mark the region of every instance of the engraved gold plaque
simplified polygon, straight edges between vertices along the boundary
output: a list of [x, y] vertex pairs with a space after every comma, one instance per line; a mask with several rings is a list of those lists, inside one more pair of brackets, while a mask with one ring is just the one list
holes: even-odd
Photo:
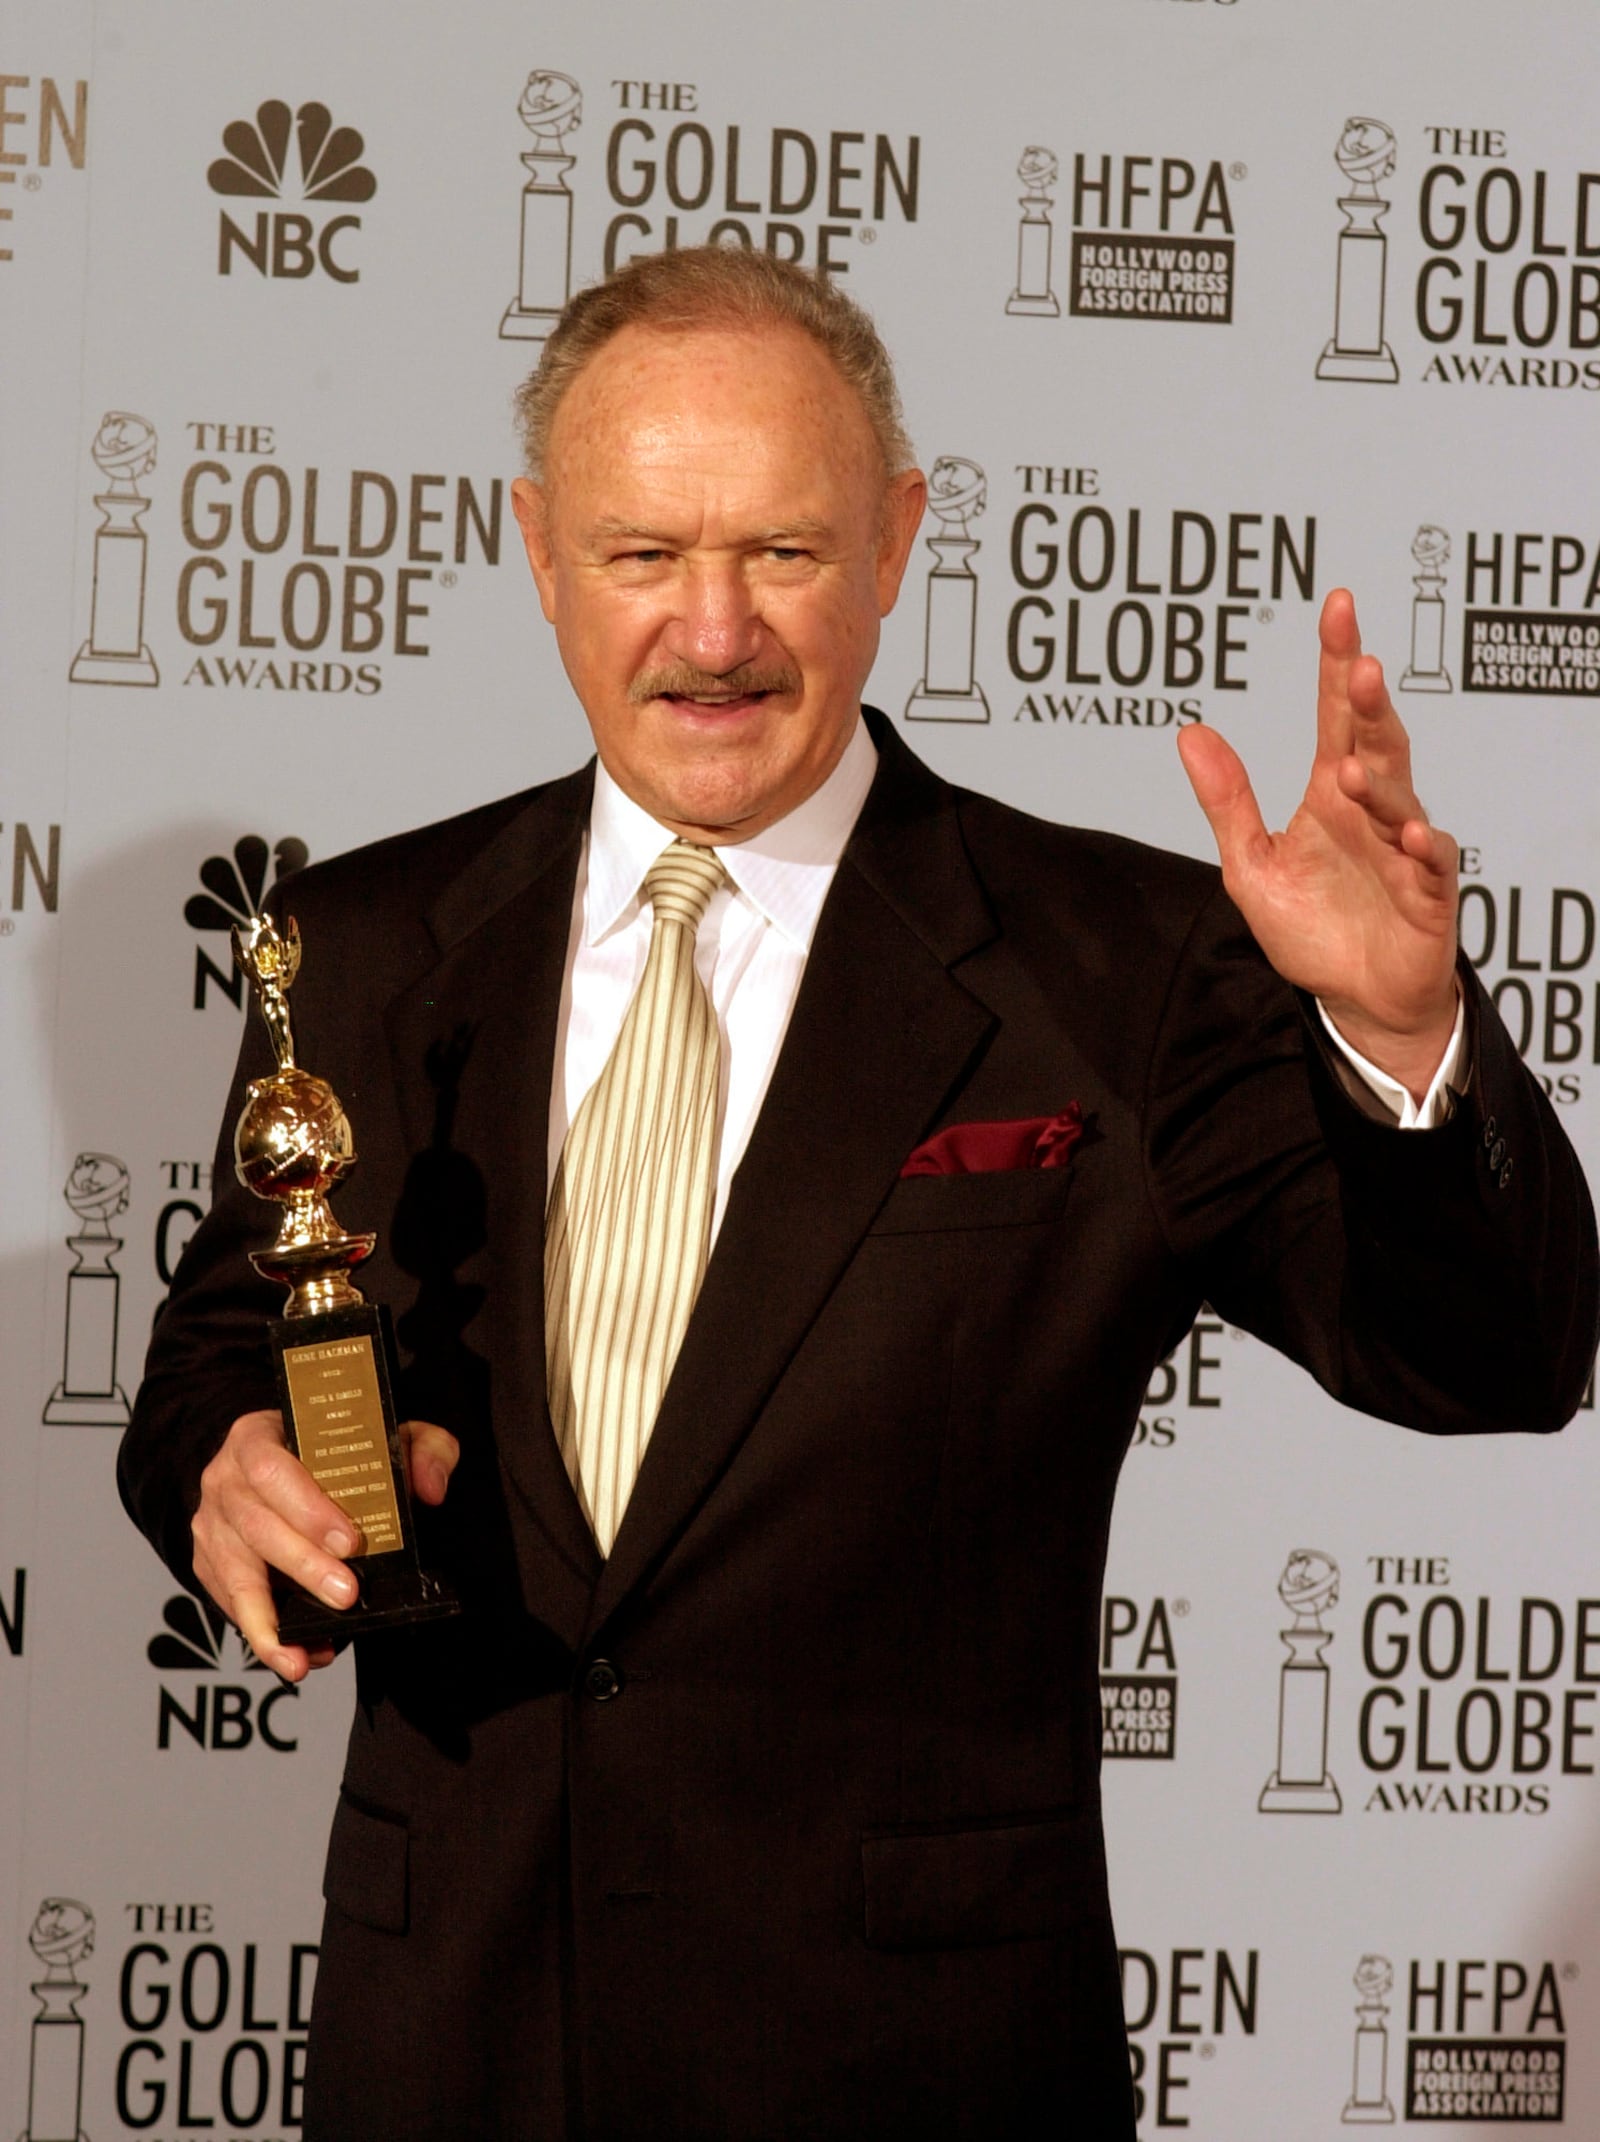
[[375, 1234], [346, 1234], [331, 1212], [327, 1197], [357, 1161], [348, 1118], [329, 1084], [296, 1064], [287, 994], [301, 963], [301, 939], [292, 917], [281, 933], [269, 916], [256, 915], [234, 933], [235, 956], [250, 980], [278, 1060], [278, 1071], [251, 1084], [235, 1133], [236, 1173], [251, 1192], [280, 1206], [283, 1215], [276, 1243], [250, 1254], [256, 1269], [290, 1289], [282, 1320], [271, 1333], [287, 1442], [320, 1487], [353, 1523], [360, 1540], [349, 1560], [359, 1588], [355, 1604], [343, 1611], [329, 1607], [282, 1575], [273, 1579], [283, 1641], [318, 1645], [374, 1629], [454, 1614], [460, 1605], [447, 1583], [423, 1568], [418, 1555], [392, 1390], [392, 1346], [386, 1310], [368, 1302], [348, 1276], [375, 1248]]
[[388, 1458], [386, 1425], [372, 1342], [364, 1333], [282, 1347], [282, 1366], [303, 1463], [356, 1527], [361, 1539], [357, 1555], [391, 1552], [403, 1545], [399, 1506]]

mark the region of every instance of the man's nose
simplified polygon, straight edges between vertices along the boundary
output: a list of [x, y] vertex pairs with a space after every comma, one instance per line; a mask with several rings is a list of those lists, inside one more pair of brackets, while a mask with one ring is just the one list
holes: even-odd
[[713, 674], [722, 674], [758, 657], [764, 635], [760, 606], [737, 560], [694, 561], [682, 583], [682, 600], [663, 637], [669, 654]]

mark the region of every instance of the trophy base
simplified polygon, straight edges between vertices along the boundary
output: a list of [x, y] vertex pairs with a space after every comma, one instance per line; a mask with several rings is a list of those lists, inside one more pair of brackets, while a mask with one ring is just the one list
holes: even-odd
[[1336, 1784], [1330, 1779], [1320, 1783], [1283, 1783], [1277, 1773], [1272, 1773], [1258, 1800], [1258, 1812], [1279, 1813], [1336, 1814], [1342, 1812], [1342, 1800]]
[[137, 654], [121, 655], [96, 654], [86, 640], [69, 669], [69, 681], [115, 685], [154, 686], [159, 683], [158, 667], [147, 646], [141, 645]]
[[523, 309], [513, 300], [503, 316], [499, 331], [500, 339], [527, 341], [544, 341], [551, 335], [560, 316], [559, 310], [539, 308]]
[[1053, 293], [1027, 294], [1017, 291], [1006, 301], [1005, 312], [1010, 316], [1060, 317], [1060, 302]]
[[1403, 690], [1437, 693], [1450, 693], [1454, 689], [1448, 671], [1422, 672], [1407, 668], [1400, 677], [1399, 686]]
[[119, 1385], [110, 1394], [71, 1394], [59, 1383], [47, 1403], [42, 1416], [43, 1424], [126, 1429], [131, 1417], [131, 1408]]
[[458, 1596], [444, 1580], [418, 1569], [409, 1557], [397, 1557], [405, 1566], [384, 1571], [377, 1563], [368, 1571], [357, 1560], [347, 1565], [358, 1582], [358, 1600], [346, 1610], [333, 1609], [282, 1577], [273, 1584], [281, 1641], [313, 1648], [325, 1644], [339, 1645], [354, 1637], [453, 1616], [461, 1612]]
[[1377, 352], [1341, 351], [1331, 339], [1325, 347], [1316, 367], [1316, 377], [1320, 379], [1383, 383], [1396, 383], [1400, 376], [1398, 366], [1387, 343]]
[[1378, 2105], [1352, 2100], [1347, 2103], [1341, 2116], [1341, 2124], [1394, 2124], [1396, 2115], [1392, 2105], [1386, 2102]]
[[992, 717], [983, 691], [975, 683], [969, 691], [960, 693], [942, 692], [920, 685], [907, 701], [904, 718], [909, 721], [934, 721], [988, 723]]

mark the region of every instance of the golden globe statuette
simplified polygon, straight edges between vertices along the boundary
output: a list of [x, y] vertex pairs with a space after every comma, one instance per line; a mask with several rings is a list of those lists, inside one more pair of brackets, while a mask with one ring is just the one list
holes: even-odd
[[351, 1608], [332, 1610], [286, 1577], [274, 1576], [280, 1635], [285, 1642], [310, 1645], [459, 1612], [459, 1602], [447, 1584], [421, 1567], [392, 1397], [392, 1341], [386, 1308], [368, 1303], [348, 1275], [375, 1247], [375, 1234], [345, 1234], [329, 1209], [328, 1195], [357, 1163], [350, 1125], [330, 1085], [296, 1064], [287, 995], [299, 967], [302, 947], [294, 919], [280, 932], [270, 918], [257, 913], [233, 933], [236, 960], [250, 980], [277, 1055], [278, 1071], [252, 1083], [235, 1132], [236, 1173], [246, 1189], [284, 1208], [277, 1242], [250, 1255], [255, 1269], [289, 1287], [289, 1300], [271, 1335], [286, 1439], [302, 1463], [355, 1527], [361, 1542], [349, 1562], [359, 1590]]

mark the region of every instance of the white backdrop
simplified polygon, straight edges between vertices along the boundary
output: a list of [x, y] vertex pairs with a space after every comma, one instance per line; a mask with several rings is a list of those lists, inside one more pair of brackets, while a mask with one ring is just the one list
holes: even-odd
[[[884, 643], [872, 693], [940, 771], [1032, 808], [1207, 852], [1172, 742], [1181, 721], [1214, 719], [1244, 750], [1270, 811], [1291, 808], [1310, 748], [1316, 602], [1347, 581], [1404, 697], [1432, 810], [1468, 844], [1464, 935], [1591, 1168], [1600, 1150], [1600, 543], [1591, 476], [1600, 387], [1600, 170], [1590, 111], [1600, 35], [1589, 5], [1377, 0], [1005, 0], [988, 10], [864, 1], [437, 9], [394, 0], [9, 0], [0, 35], [0, 1121], [0, 2121], [28, 2137], [292, 2135], [325, 1832], [346, 1725], [348, 1668], [284, 1696], [176, 1591], [119, 1511], [114, 1433], [170, 1266], [197, 1214], [239, 1022], [222, 924], [271, 871], [568, 769], [587, 737], [526, 583], [508, 507], [510, 391], [537, 355], [539, 311], [628, 252], [717, 234], [825, 260], [882, 323], [941, 503]], [[1107, 1601], [1108, 1827], [1144, 2137], [1185, 2127], [1200, 2142], [1316, 2142], [1359, 2124], [1600, 2134], [1600, 1621], [1593, 1402], [1565, 1438], [1447, 1447], [1342, 1412], [1285, 1363], [1208, 1317], [1153, 1384], [1118, 1508]]]

